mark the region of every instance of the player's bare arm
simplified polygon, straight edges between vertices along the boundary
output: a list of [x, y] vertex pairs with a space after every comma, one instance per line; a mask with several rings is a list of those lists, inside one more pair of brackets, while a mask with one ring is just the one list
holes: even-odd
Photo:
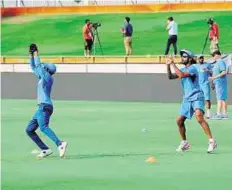
[[179, 79], [180, 78], [185, 78], [190, 76], [191, 75], [187, 72], [183, 72], [177, 67], [175, 63], [170, 64], [173, 66], [175, 72]]
[[172, 73], [170, 65], [174, 62], [172, 57], [171, 57], [167, 59], [166, 58], [167, 71], [168, 77], [170, 80], [177, 79], [178, 79], [178, 76], [174, 73]]

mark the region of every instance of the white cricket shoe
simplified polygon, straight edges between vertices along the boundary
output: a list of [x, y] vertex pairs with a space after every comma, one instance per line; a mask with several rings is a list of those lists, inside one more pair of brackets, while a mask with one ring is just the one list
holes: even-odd
[[215, 140], [211, 141], [209, 141], [209, 143], [207, 153], [213, 153], [216, 148], [217, 148], [217, 144]]
[[212, 115], [210, 119], [215, 120], [221, 120], [222, 119], [222, 115], [220, 114], [216, 114]]
[[48, 156], [52, 154], [53, 153], [51, 149], [46, 149], [48, 150], [42, 150], [37, 156], [37, 158], [43, 158]]
[[229, 119], [228, 114], [222, 114], [221, 117], [223, 119]]
[[67, 148], [68, 143], [64, 141], [62, 141], [60, 145], [58, 147], [59, 154], [62, 159], [65, 155]]
[[186, 141], [181, 141], [180, 145], [179, 146], [176, 150], [178, 152], [183, 152], [189, 149], [190, 148], [190, 144]]

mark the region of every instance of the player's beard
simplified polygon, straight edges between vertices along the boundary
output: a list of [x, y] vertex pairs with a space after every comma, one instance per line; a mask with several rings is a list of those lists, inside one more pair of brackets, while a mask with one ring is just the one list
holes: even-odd
[[182, 60], [182, 64], [186, 66], [188, 63], [189, 65], [189, 58], [185, 60]]
[[204, 63], [204, 59], [200, 58], [202, 59], [198, 59], [199, 64], [203, 64]]

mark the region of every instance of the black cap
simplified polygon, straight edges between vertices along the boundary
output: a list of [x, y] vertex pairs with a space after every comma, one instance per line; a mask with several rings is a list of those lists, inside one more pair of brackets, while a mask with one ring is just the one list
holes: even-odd
[[89, 19], [86, 19], [85, 22], [86, 23], [90, 21]]
[[213, 24], [213, 22], [214, 22], [212, 18], [209, 18], [207, 21], [208, 24]]

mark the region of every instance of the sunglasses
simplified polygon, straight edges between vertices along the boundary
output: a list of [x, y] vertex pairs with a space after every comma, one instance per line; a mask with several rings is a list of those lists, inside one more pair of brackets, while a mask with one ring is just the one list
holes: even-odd
[[182, 56], [182, 58], [189, 58], [187, 57], [189, 56], [186, 55]]

